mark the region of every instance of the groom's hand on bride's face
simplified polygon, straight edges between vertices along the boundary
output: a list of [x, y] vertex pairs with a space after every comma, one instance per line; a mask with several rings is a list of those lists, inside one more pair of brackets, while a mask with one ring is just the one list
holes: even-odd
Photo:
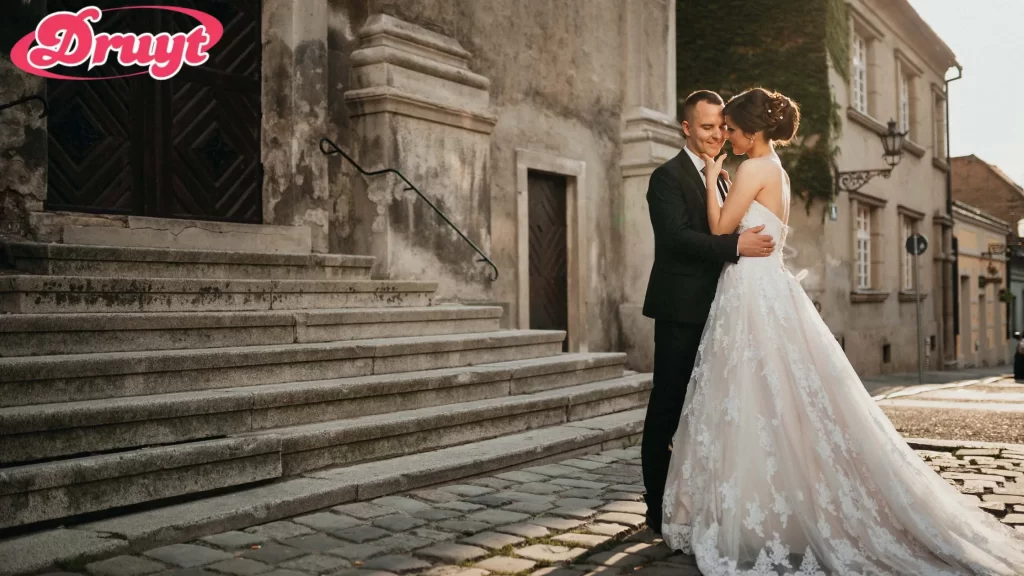
[[764, 225], [760, 225], [749, 229], [740, 234], [738, 241], [738, 248], [740, 256], [749, 257], [763, 257], [771, 255], [774, 251], [775, 245], [774, 239], [769, 235], [759, 233], [764, 229]]

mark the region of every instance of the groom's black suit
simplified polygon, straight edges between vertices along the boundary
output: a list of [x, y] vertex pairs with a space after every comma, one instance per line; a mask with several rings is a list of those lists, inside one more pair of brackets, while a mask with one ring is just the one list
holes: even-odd
[[713, 236], [708, 225], [705, 185], [694, 163], [685, 150], [652, 172], [647, 194], [650, 216], [655, 237], [655, 257], [642, 314], [655, 320], [655, 351], [653, 385], [646, 416], [642, 447], [642, 467], [648, 507], [648, 519], [652, 528], [660, 532], [661, 506], [671, 453], [669, 447], [679, 422], [688, 383], [693, 369], [700, 340], [716, 290], [718, 279], [724, 263], [738, 261], [738, 234]]

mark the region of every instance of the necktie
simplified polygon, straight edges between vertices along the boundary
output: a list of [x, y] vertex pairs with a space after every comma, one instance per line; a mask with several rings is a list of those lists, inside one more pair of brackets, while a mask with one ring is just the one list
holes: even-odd
[[[717, 181], [717, 187], [722, 201], [724, 204], [728, 191], [728, 186], [724, 177], [722, 174], [719, 174]], [[700, 172], [704, 175], [706, 181], [706, 166], [701, 168]]]

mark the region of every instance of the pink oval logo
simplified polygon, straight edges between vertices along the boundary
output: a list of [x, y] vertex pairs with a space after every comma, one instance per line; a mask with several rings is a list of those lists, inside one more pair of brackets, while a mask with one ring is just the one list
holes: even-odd
[[[42, 77], [65, 80], [101, 80], [149, 74], [155, 80], [165, 80], [173, 77], [185, 66], [200, 66], [209, 60], [209, 51], [223, 36], [223, 25], [212, 15], [192, 9], [167, 6], [136, 6], [101, 10], [95, 6], [88, 6], [76, 12], [56, 12], [45, 17], [33, 31], [17, 42], [11, 53], [12, 62], [23, 71]], [[151, 9], [178, 12], [196, 19], [200, 23], [188, 33], [95, 33], [92, 25], [101, 20], [103, 12], [131, 9]], [[58, 66], [74, 67], [88, 63], [89, 69], [102, 65], [115, 56], [120, 65], [144, 67], [148, 70], [115, 76], [99, 77], [81, 77], [62, 75], [49, 71]]]

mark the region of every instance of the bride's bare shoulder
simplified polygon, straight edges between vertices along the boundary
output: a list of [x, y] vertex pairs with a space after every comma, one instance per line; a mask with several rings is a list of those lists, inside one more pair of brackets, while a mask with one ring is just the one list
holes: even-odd
[[759, 158], [749, 158], [744, 160], [739, 166], [737, 170], [737, 175], [744, 174], [750, 177], [755, 177], [759, 178], [771, 173], [772, 170], [777, 170], [777, 165], [768, 157], [761, 157]]

